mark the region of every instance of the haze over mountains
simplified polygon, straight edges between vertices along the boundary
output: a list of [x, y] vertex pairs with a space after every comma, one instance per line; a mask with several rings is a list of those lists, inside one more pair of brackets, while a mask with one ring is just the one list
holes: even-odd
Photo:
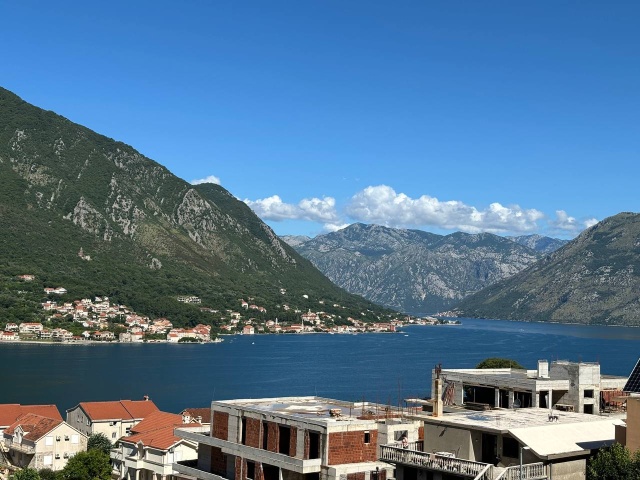
[[[200, 296], [204, 304], [218, 308], [239, 308], [239, 299], [249, 296], [275, 314], [276, 305], [286, 302], [305, 310], [327, 299], [325, 310], [330, 311], [335, 302], [347, 307], [338, 311], [346, 316], [350, 312], [372, 319], [383, 309], [338, 288], [284, 242], [244, 204], [220, 186], [211, 184], [192, 185], [178, 178], [161, 165], [145, 157], [129, 146], [100, 135], [53, 113], [32, 106], [7, 90], [0, 88], [0, 243], [2, 250], [0, 265], [0, 284], [5, 285], [20, 274], [35, 274], [42, 285], [67, 287], [69, 299], [106, 295], [147, 315], [171, 316], [175, 324], [192, 324], [207, 319], [199, 309], [176, 302], [176, 295], [187, 294]], [[4, 289], [2, 301], [20, 315], [28, 318], [31, 307], [39, 306], [42, 289], [22, 298]], [[90, 260], [77, 256], [80, 248]]]
[[488, 233], [470, 234], [459, 232], [444, 236], [418, 230], [396, 229], [374, 225], [354, 224], [344, 229], [312, 238], [291, 235], [283, 238], [338, 285], [351, 292], [360, 294], [371, 300], [396, 309], [413, 313], [433, 313], [448, 309], [467, 296], [495, 282], [509, 277], [522, 270], [540, 258], [543, 253], [565, 242], [547, 237], [535, 236], [505, 238]]

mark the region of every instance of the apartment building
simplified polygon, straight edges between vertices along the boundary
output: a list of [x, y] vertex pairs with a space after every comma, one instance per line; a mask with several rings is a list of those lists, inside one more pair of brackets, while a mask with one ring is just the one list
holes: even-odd
[[141, 401], [128, 400], [93, 402], [82, 402], [75, 407], [67, 410], [67, 423], [88, 436], [95, 433], [102, 433], [113, 442], [120, 438], [129, 434], [132, 427], [144, 419], [147, 415], [159, 409], [147, 396]]
[[39, 469], [48, 468], [55, 471], [62, 470], [70, 458], [79, 452], [87, 450], [87, 436], [72, 427], [61, 419], [46, 417], [31, 413], [22, 416], [4, 430], [2, 437], [3, 441], [3, 451], [11, 465], [22, 468], [30, 468]]

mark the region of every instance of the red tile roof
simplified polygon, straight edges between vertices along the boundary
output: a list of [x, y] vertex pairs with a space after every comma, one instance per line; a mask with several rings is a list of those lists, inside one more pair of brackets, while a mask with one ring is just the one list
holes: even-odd
[[199, 426], [199, 424], [183, 424], [181, 415], [174, 414], [160, 411], [157, 411], [150, 414], [143, 420], [131, 429], [132, 435], [126, 437], [122, 437], [120, 441], [134, 444], [141, 443], [146, 447], [151, 447], [163, 450], [167, 450], [183, 439], [174, 435], [174, 429], [178, 427], [184, 427]]
[[14, 423], [19, 418], [24, 415], [31, 413], [55, 419], [62, 420], [62, 417], [55, 405], [31, 405], [9, 404], [0, 404], [0, 429], [8, 426]]
[[81, 402], [79, 405], [92, 421], [109, 420], [125, 420], [142, 419], [151, 413], [158, 410], [157, 406], [150, 400], [133, 401], [131, 400], [122, 400], [118, 401], [90, 402]]
[[15, 422], [5, 429], [5, 434], [14, 435], [15, 429], [20, 426], [25, 433], [23, 438], [35, 442], [59, 425], [63, 423], [62, 419], [57, 419], [40, 416], [35, 414], [30, 413], [21, 417]]
[[196, 417], [200, 416], [202, 419], [201, 423], [206, 424], [211, 424], [211, 408], [185, 408], [182, 413], [188, 413], [194, 422]]

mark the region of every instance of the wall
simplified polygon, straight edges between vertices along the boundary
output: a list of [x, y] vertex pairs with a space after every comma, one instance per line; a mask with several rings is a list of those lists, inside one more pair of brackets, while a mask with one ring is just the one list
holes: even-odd
[[554, 480], [584, 480], [586, 475], [586, 459], [579, 459], [570, 461], [555, 463], [551, 464], [551, 475]]
[[328, 438], [328, 464], [332, 465], [348, 463], [369, 462], [373, 462], [377, 460], [377, 430], [369, 430], [370, 442], [365, 444], [365, 430], [358, 430], [356, 431], [348, 431], [329, 433]]
[[[425, 423], [424, 437], [424, 452], [450, 452], [455, 453], [457, 457], [472, 460], [476, 460], [476, 450], [478, 456], [481, 455], [481, 436], [475, 439], [476, 441], [472, 443], [471, 435], [468, 430], [456, 428], [449, 426], [436, 425]], [[478, 443], [477, 449], [473, 444]]]
[[212, 429], [211, 433], [212, 437], [224, 440], [229, 440], [229, 414], [225, 412], [213, 411]]
[[631, 397], [627, 399], [626, 441], [626, 445], [632, 453], [640, 449], [640, 398], [635, 398]]

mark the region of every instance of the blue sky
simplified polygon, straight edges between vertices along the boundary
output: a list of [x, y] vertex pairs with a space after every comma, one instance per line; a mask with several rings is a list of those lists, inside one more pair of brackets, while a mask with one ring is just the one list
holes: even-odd
[[353, 222], [374, 223], [443, 233], [457, 230], [517, 234], [539, 233], [571, 238], [593, 222], [622, 211], [638, 211], [637, 179], [640, 173], [640, 4], [636, 2], [542, 1], [538, 2], [310, 1], [41, 2], [1, 2], [0, 84], [34, 104], [131, 145], [187, 181], [212, 179], [246, 202], [279, 234], [319, 234]]

